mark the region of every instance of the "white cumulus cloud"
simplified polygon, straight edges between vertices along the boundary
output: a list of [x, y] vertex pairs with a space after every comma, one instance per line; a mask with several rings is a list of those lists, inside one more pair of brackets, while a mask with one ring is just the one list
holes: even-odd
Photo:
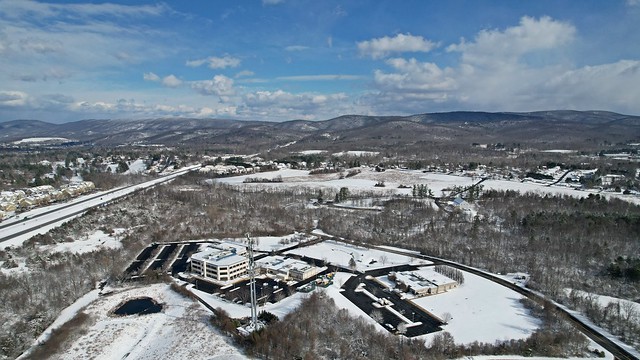
[[238, 113], [244, 117], [253, 118], [262, 118], [274, 120], [280, 120], [303, 119], [311, 120], [318, 119], [318, 115], [328, 118], [332, 116], [336, 116], [347, 113], [359, 113], [351, 102], [349, 96], [343, 93], [322, 94], [308, 93], [292, 93], [278, 89], [274, 91], [259, 91], [247, 93], [242, 97], [242, 106], [238, 109]]
[[637, 104], [640, 97], [640, 60], [622, 60], [614, 63], [579, 68], [560, 73], [550, 78], [541, 89], [547, 93], [553, 94], [549, 101], [556, 101], [554, 108], [601, 109], [608, 109], [612, 107], [632, 113], [638, 111]]
[[[574, 25], [547, 17], [537, 18], [524, 16], [518, 25], [501, 29], [481, 30], [471, 42], [463, 40], [446, 48], [450, 52], [460, 54], [460, 62], [454, 67], [442, 67], [434, 62], [422, 62], [415, 59], [393, 58], [384, 61], [389, 68], [374, 70], [374, 82], [377, 92], [369, 93], [364, 99], [369, 105], [381, 112], [390, 113], [410, 113], [423, 112], [432, 109], [466, 109], [496, 111], [519, 111], [562, 108], [591, 109], [596, 103], [601, 108], [612, 108], [606, 104], [617, 104], [616, 109], [631, 109], [632, 97], [638, 94], [632, 83], [638, 79], [637, 62], [623, 62], [595, 67], [573, 68], [568, 61], [556, 61], [577, 36]], [[629, 97], [620, 94], [614, 88], [625, 89]]]
[[234, 95], [234, 80], [230, 78], [223, 75], [216, 75], [210, 80], [205, 80], [195, 81], [191, 82], [191, 88], [201, 94], [206, 95], [229, 96]]
[[526, 16], [521, 18], [518, 26], [510, 27], [503, 31], [497, 30], [481, 30], [472, 42], [462, 41], [458, 44], [450, 45], [446, 50], [461, 52], [463, 61], [468, 64], [488, 66], [494, 66], [519, 59], [522, 55], [537, 51], [555, 49], [568, 43], [574, 39], [576, 31], [575, 27], [571, 24], [555, 20], [547, 16], [537, 19]]
[[155, 81], [160, 81], [160, 77], [156, 74], [152, 72], [148, 72], [143, 74], [143, 79], [146, 81], [152, 81], [157, 82]]
[[162, 79], [162, 84], [165, 86], [173, 88], [178, 87], [184, 82], [175, 76], [175, 75], [172, 74], [167, 76]]
[[362, 55], [370, 56], [375, 59], [382, 58], [392, 53], [413, 52], [428, 52], [437, 46], [437, 44], [420, 36], [416, 36], [409, 34], [398, 34], [397, 36], [391, 37], [386, 36], [365, 41], [359, 42], [357, 44], [358, 49]]

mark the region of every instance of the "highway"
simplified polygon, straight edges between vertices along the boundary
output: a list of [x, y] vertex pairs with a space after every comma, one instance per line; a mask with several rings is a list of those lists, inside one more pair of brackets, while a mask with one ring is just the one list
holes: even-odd
[[15, 218], [9, 219], [0, 225], [0, 248], [12, 245], [17, 245], [31, 237], [38, 234], [43, 234], [67, 220], [83, 213], [90, 209], [105, 205], [141, 190], [149, 188], [172, 180], [191, 171], [198, 169], [201, 165], [193, 165], [182, 169], [171, 174], [155, 178], [152, 180], [142, 183], [118, 188], [75, 198], [68, 202], [35, 209], [19, 214]]

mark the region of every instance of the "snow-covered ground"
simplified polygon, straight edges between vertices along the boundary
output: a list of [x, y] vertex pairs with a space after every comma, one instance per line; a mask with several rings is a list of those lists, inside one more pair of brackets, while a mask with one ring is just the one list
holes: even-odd
[[[148, 286], [126, 289], [106, 296], [95, 298], [88, 304], [82, 299], [71, 307], [70, 313], [82, 311], [88, 315], [91, 320], [83, 335], [69, 346], [63, 348], [59, 354], [50, 354], [52, 358], [62, 359], [188, 359], [206, 358], [211, 359], [247, 359], [236, 347], [228, 343], [228, 338], [222, 335], [208, 323], [209, 312], [202, 305], [175, 293], [165, 284], [156, 284]], [[144, 315], [114, 316], [110, 314], [121, 302], [143, 296], [150, 297], [163, 305], [162, 312]]]
[[345, 243], [333, 241], [324, 241], [324, 242], [310, 246], [292, 250], [285, 253], [306, 256], [310, 258], [328, 261], [332, 264], [344, 267], [349, 268], [349, 263], [352, 258], [356, 261], [356, 271], [367, 271], [382, 268], [409, 264], [416, 265], [426, 265], [431, 264], [431, 262], [393, 253], [387, 252], [381, 250], [359, 247]]
[[577, 151], [577, 150], [559, 149], [553, 149], [549, 150], [544, 150], [540, 152], [548, 153], [552, 153], [567, 154], [576, 153]]
[[77, 300], [72, 304], [63, 310], [61, 312], [54, 322], [35, 340], [35, 344], [41, 344], [49, 339], [53, 331], [57, 330], [66, 323], [74, 318], [77, 314], [94, 301], [98, 300], [99, 290], [96, 289], [89, 292]]
[[[635, 322], [640, 321], [640, 304], [636, 302], [603, 295], [600, 295], [579, 290], [573, 290], [580, 296], [590, 299], [596, 300], [601, 307], [604, 308], [610, 304], [619, 304], [622, 316], [634, 318], [635, 316]], [[572, 310], [563, 305], [557, 304], [575, 316], [583, 322], [593, 328], [625, 349], [635, 356], [640, 359], [640, 351], [619, 340], [618, 337], [611, 334], [606, 330], [595, 324], [588, 318], [579, 312]], [[572, 289], [565, 289], [565, 293], [569, 294]]]
[[374, 156], [379, 154], [379, 152], [369, 151], [345, 151], [341, 152], [333, 153], [333, 156]]
[[[445, 189], [450, 189], [454, 186], [467, 187], [481, 180], [477, 177], [430, 172], [426, 173], [416, 170], [391, 169], [384, 172], [376, 172], [372, 169], [363, 168], [359, 174], [352, 177], [341, 179], [339, 174], [327, 174], [311, 175], [305, 170], [284, 169], [279, 171], [258, 174], [216, 179], [218, 182], [255, 189], [275, 187], [297, 187], [304, 186], [314, 188], [331, 188], [335, 190], [345, 186], [352, 192], [369, 191], [383, 194], [412, 195], [412, 188], [397, 188], [401, 185], [426, 184], [433, 192], [435, 196], [442, 196]], [[635, 195], [627, 195], [610, 192], [601, 192], [594, 190], [579, 190], [559, 184], [555, 186], [531, 181], [505, 180], [488, 179], [482, 183], [483, 189], [504, 190], [513, 190], [522, 193], [529, 193], [557, 195], [565, 195], [579, 198], [586, 197], [590, 194], [599, 194], [608, 198], [616, 198], [636, 204], [640, 204], [640, 197]], [[270, 179], [278, 176], [282, 177], [282, 182], [272, 183], [257, 183], [243, 184], [244, 179], [251, 177], [257, 177]], [[385, 187], [374, 187], [380, 181], [385, 181]]]
[[31, 138], [27, 138], [12, 142], [14, 143], [12, 144], [22, 144], [32, 143], [53, 142], [67, 142], [72, 140], [68, 140], [70, 139], [59, 137], [35, 137]]
[[324, 150], [306, 150], [298, 152], [298, 154], [305, 155], [310, 155], [326, 153], [328, 151]]
[[[452, 317], [448, 325], [443, 326], [444, 330], [450, 332], [456, 343], [465, 344], [476, 341], [491, 343], [498, 341], [514, 339], [525, 339], [538, 329], [540, 321], [531, 315], [519, 301], [523, 296], [507, 288], [476, 275], [464, 272], [464, 283], [457, 288], [441, 294], [416, 299], [412, 302], [440, 317], [445, 313], [450, 313]], [[428, 339], [434, 335], [424, 335]]]
[[124, 173], [126, 174], [139, 174], [147, 170], [147, 166], [144, 160], [142, 159], [137, 159], [127, 166], [130, 168]]
[[105, 233], [101, 230], [97, 230], [92, 234], [85, 238], [79, 238], [72, 242], [64, 242], [51, 245], [45, 245], [40, 247], [40, 250], [47, 252], [70, 252], [79, 254], [86, 253], [98, 250], [101, 248], [110, 248], [115, 249], [123, 247], [121, 241], [120, 243], [119, 235], [123, 233], [125, 229], [121, 228], [115, 229], [113, 234], [109, 234]]
[[[161, 358], [166, 359], [201, 358], [203, 354], [217, 354], [216, 359], [241, 359], [246, 357], [206, 322], [210, 313], [200, 305], [173, 292], [164, 284], [122, 289], [100, 298], [96, 290], [92, 291], [63, 312], [59, 318], [37, 341], [44, 341], [53, 328], [59, 327], [81, 310], [93, 319], [83, 335], [56, 357], [62, 359], [92, 358], [99, 359], [124, 358], [148, 359]], [[532, 316], [520, 302], [522, 296], [511, 290], [476, 275], [464, 272], [464, 284], [445, 293], [411, 300], [417, 305], [441, 317], [446, 313], [451, 314], [451, 321], [442, 328], [451, 334], [457, 343], [466, 344], [476, 341], [492, 343], [496, 341], [528, 338], [540, 325], [540, 321]], [[383, 251], [390, 248], [367, 249], [336, 241], [327, 241], [295, 250], [290, 252], [319, 259], [326, 259], [333, 263], [348, 267], [349, 260], [354, 257], [358, 271], [363, 271], [403, 264], [430, 264], [410, 257]], [[353, 316], [362, 317], [381, 331], [387, 332], [383, 327], [343, 296], [340, 288], [352, 274], [338, 271], [331, 286], [314, 290], [323, 292], [334, 300], [338, 308], [346, 309]], [[148, 296], [165, 305], [161, 313], [138, 316], [114, 317], [108, 314], [123, 301], [142, 296]], [[250, 317], [250, 308], [198, 290], [188, 285], [190, 290], [213, 308], [222, 308], [235, 318]], [[281, 318], [292, 312], [309, 293], [296, 293], [279, 302], [262, 304], [259, 310], [266, 310]], [[283, 238], [265, 237], [263, 244], [269, 247]], [[435, 334], [429, 334], [419, 337], [429, 343]], [[601, 348], [592, 343], [593, 348]]]
[[382, 203], [385, 200], [378, 198], [366, 198], [364, 199], [348, 200], [337, 203], [333, 206], [345, 208], [376, 210], [381, 211], [385, 208]]
[[[254, 250], [261, 252], [267, 252], [276, 251], [293, 246], [300, 243], [316, 239], [316, 236], [309, 236], [305, 234], [297, 232], [293, 234], [282, 236], [269, 236], [251, 237], [254, 241]], [[225, 238], [221, 241], [243, 244], [247, 244], [246, 238]]]
[[[573, 290], [583, 297], [587, 297], [596, 299], [599, 305], [604, 308], [608, 305], [612, 303], [614, 304], [619, 303], [623, 316], [627, 316], [628, 309], [633, 309], [632, 312], [638, 316], [638, 321], [640, 321], [640, 303], [636, 302], [609, 296], [594, 294], [579, 290]], [[569, 289], [564, 290], [568, 295], [571, 290]]]

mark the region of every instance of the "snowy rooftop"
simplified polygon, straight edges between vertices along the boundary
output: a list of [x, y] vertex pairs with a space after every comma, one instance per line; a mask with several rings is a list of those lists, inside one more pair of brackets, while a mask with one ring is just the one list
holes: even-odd
[[243, 256], [239, 255], [233, 247], [227, 248], [223, 248], [215, 246], [207, 246], [204, 250], [194, 254], [190, 257], [193, 259], [202, 261], [219, 266], [226, 266], [241, 262], [247, 260], [247, 258]]
[[[199, 249], [203, 251], [210, 248], [221, 250], [225, 250], [233, 252], [239, 255], [246, 254], [247, 250], [246, 245], [228, 241], [217, 241], [215, 240], [210, 244], [205, 245], [204, 248]], [[209, 240], [204, 240], [207, 241]]]
[[414, 271], [396, 272], [396, 278], [403, 283], [416, 291], [419, 291], [423, 289], [433, 288], [447, 284], [455, 283], [455, 281], [437, 272], [432, 267], [424, 268]]
[[305, 262], [293, 259], [286, 258], [281, 256], [269, 256], [256, 261], [257, 266], [271, 270], [277, 272], [290, 270], [295, 269], [295, 270], [304, 271], [314, 267]]

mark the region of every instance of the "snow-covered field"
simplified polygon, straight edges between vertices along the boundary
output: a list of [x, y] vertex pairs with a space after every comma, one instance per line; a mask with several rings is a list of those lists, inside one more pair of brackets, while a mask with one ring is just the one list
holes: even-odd
[[[540, 321], [530, 315], [519, 301], [523, 296], [507, 288], [476, 275], [464, 272], [464, 283], [457, 288], [441, 294], [415, 299], [413, 302], [436, 315], [441, 316], [445, 313], [450, 313], [452, 317], [448, 325], [443, 326], [444, 330], [450, 332], [456, 343], [466, 344], [475, 341], [492, 343], [498, 341], [513, 339], [524, 339], [530, 336], [540, 325]], [[426, 339], [434, 335], [425, 335]]]
[[[241, 359], [246, 358], [206, 321], [210, 313], [200, 305], [171, 291], [167, 284], [155, 284], [150, 286], [121, 289], [105, 296], [99, 296], [95, 289], [63, 312], [52, 328], [58, 327], [81, 311], [89, 315], [91, 320], [83, 335], [55, 357], [62, 359], [92, 358], [97, 359], [129, 358], [144, 359], [177, 359], [186, 358]], [[496, 341], [528, 338], [540, 325], [540, 321], [529, 314], [520, 301], [522, 296], [511, 290], [478, 276], [464, 272], [464, 284], [445, 293], [411, 300], [417, 305], [441, 317], [446, 313], [451, 314], [451, 321], [442, 328], [451, 334], [457, 343], [466, 344], [476, 341], [492, 343]], [[323, 259], [348, 268], [350, 258], [356, 259], [356, 269], [362, 271], [404, 264], [430, 264], [410, 257], [383, 251], [387, 247], [368, 249], [336, 241], [325, 241], [318, 244], [294, 250], [290, 253]], [[141, 296], [148, 296], [164, 305], [162, 312], [150, 315], [115, 317], [108, 314], [124, 301]], [[334, 283], [326, 289], [317, 288], [334, 300], [338, 308], [347, 309], [352, 316], [362, 317], [381, 331], [387, 331], [341, 294], [340, 287], [352, 274], [338, 271], [334, 278]], [[250, 317], [250, 308], [198, 290], [188, 285], [190, 290], [213, 308], [222, 308], [235, 318]], [[279, 302], [263, 304], [259, 309], [270, 312], [281, 318], [292, 312], [309, 293], [297, 293]], [[268, 248], [281, 241], [283, 237], [266, 237], [260, 242]], [[429, 344], [435, 333], [419, 337]], [[38, 340], [45, 340], [50, 329]], [[209, 357], [202, 354], [216, 354], [216, 357]]]
[[410, 264], [415, 265], [426, 265], [431, 264], [431, 262], [375, 249], [370, 249], [339, 242], [331, 241], [324, 241], [324, 242], [310, 246], [292, 250], [287, 253], [305, 256], [310, 258], [329, 261], [332, 264], [344, 267], [349, 268], [349, 263], [352, 258], [356, 261], [356, 271], [365, 271], [394, 266]]
[[114, 249], [121, 248], [122, 244], [118, 236], [126, 229], [120, 228], [118, 229], [114, 229], [114, 234], [109, 234], [105, 233], [101, 230], [97, 230], [86, 238], [81, 238], [71, 242], [64, 242], [51, 245], [45, 245], [40, 247], [40, 250], [47, 252], [69, 252], [79, 254], [86, 253], [98, 250], [101, 248], [110, 248]]
[[72, 140], [68, 140], [70, 139], [59, 137], [35, 137], [31, 138], [28, 138], [22, 139], [18, 141], [14, 141], [13, 144], [22, 144], [32, 143], [53, 142], [67, 142]]
[[[385, 194], [412, 195], [412, 188], [397, 188], [401, 185], [426, 184], [433, 192], [435, 196], [443, 196], [443, 190], [458, 186], [467, 187], [481, 180], [477, 177], [430, 172], [426, 174], [418, 170], [391, 169], [384, 172], [377, 172], [369, 168], [362, 168], [360, 173], [352, 177], [341, 179], [339, 174], [329, 174], [311, 175], [305, 170], [284, 169], [279, 171], [217, 179], [218, 182], [255, 189], [274, 187], [294, 187], [331, 188], [336, 190], [342, 187], [347, 187], [352, 192], [369, 191]], [[599, 194], [608, 198], [616, 198], [636, 204], [640, 204], [640, 197], [635, 195], [626, 195], [618, 193], [579, 190], [564, 186], [560, 184], [555, 186], [529, 181], [522, 182], [518, 181], [488, 179], [482, 183], [484, 189], [505, 190], [513, 190], [522, 193], [529, 193], [557, 195], [565, 195], [579, 198], [586, 197], [590, 194]], [[256, 183], [244, 184], [243, 182], [246, 178], [257, 177], [271, 179], [279, 176], [284, 181], [275, 183]], [[374, 187], [380, 181], [385, 181], [385, 187]]]
[[333, 156], [374, 156], [379, 154], [379, 152], [369, 151], [345, 151], [341, 152], [333, 153]]
[[[300, 243], [316, 239], [317, 237], [295, 232], [297, 233], [283, 236], [269, 236], [251, 237], [254, 241], [254, 250], [261, 252], [267, 252], [276, 251], [293, 246]], [[242, 244], [244, 245], [248, 244], [246, 238], [224, 238], [222, 241]]]
[[136, 159], [135, 161], [128, 165], [129, 169], [124, 173], [129, 174], [137, 174], [141, 173], [146, 170], [147, 170], [147, 166], [144, 160], [142, 159]]
[[324, 150], [306, 150], [298, 152], [298, 154], [305, 155], [310, 155], [326, 153], [328, 151]]
[[[57, 354], [51, 354], [51, 358], [62, 359], [189, 359], [219, 359], [231, 360], [248, 358], [229, 343], [227, 338], [219, 333], [208, 322], [209, 312], [200, 304], [176, 294], [165, 284], [155, 284], [149, 286], [126, 289], [103, 297], [98, 297], [88, 304], [72, 305], [72, 310], [85, 312], [91, 318], [90, 324], [81, 337]], [[163, 304], [163, 310], [158, 313], [142, 315], [115, 316], [108, 314], [122, 302], [146, 295]]]
[[[151, 286], [127, 289], [102, 297], [94, 291], [84, 297], [62, 314], [53, 327], [59, 326], [83, 308], [93, 321], [85, 334], [56, 358], [65, 359], [89, 358], [102, 359], [123, 358], [150, 359], [161, 358], [165, 359], [202, 358], [204, 354], [217, 354], [211, 359], [238, 359], [246, 358], [206, 322], [209, 312], [200, 305], [173, 293], [164, 283]], [[465, 283], [458, 288], [443, 294], [412, 300], [418, 305], [439, 316], [449, 312], [453, 318], [443, 329], [451, 333], [457, 343], [486, 342], [527, 338], [540, 326], [539, 320], [533, 318], [519, 301], [522, 296], [493, 282], [469, 273], [464, 273]], [[339, 188], [346, 185], [351, 191], [367, 190], [411, 195], [411, 189], [398, 189], [398, 185], [427, 184], [437, 197], [445, 189], [454, 186], [468, 186], [480, 180], [472, 177], [404, 170], [388, 170], [379, 174], [367, 168], [354, 177], [339, 179], [339, 174], [308, 175], [308, 171], [287, 169], [281, 171], [217, 179], [221, 182], [244, 187], [302, 186]], [[355, 260], [355, 270], [364, 271], [407, 264], [427, 266], [430, 262], [384, 251], [385, 247], [370, 249], [335, 241], [325, 241], [321, 243], [293, 250], [288, 253], [310, 257], [348, 268], [351, 259]], [[42, 247], [47, 251], [89, 252], [99, 247], [118, 247], [119, 228], [112, 236], [99, 231], [84, 239]], [[166, 305], [161, 313], [140, 316], [112, 317], [107, 314], [122, 301], [140, 296], [149, 296]], [[563, 187], [549, 187], [534, 183], [500, 180], [487, 180], [483, 184], [486, 189], [507, 189], [545, 194], [562, 194], [579, 197], [590, 193]], [[339, 288], [352, 274], [336, 273], [333, 286], [315, 291], [323, 291], [334, 299], [338, 307], [346, 309], [354, 316], [362, 316], [382, 331], [387, 331], [341, 295]], [[275, 251], [312, 238], [299, 234], [293, 234], [283, 237], [256, 237], [258, 251]], [[192, 291], [214, 308], [221, 307], [233, 317], [248, 317], [250, 312], [249, 308], [191, 288]], [[281, 318], [295, 309], [308, 294], [298, 293], [274, 304], [268, 303], [261, 308]], [[282, 176], [283, 183], [243, 184], [247, 177], [272, 178]], [[639, 204], [640, 198], [606, 193]], [[377, 188], [372, 185], [381, 180], [386, 182], [386, 188]], [[0, 248], [15, 243], [11, 241], [0, 244]], [[434, 334], [422, 336], [428, 342]], [[243, 243], [246, 239], [229, 239]], [[602, 301], [611, 301], [603, 297]]]

